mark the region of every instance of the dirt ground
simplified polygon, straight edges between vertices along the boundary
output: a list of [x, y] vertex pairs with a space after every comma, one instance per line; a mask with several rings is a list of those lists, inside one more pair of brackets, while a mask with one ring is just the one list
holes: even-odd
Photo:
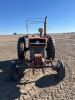
[[45, 73], [43, 74], [41, 70], [37, 70], [35, 71], [35, 75], [32, 74], [32, 70], [30, 69], [29, 69], [23, 72], [25, 73], [24, 77], [16, 82], [12, 82], [10, 78], [10, 70], [11, 60], [16, 59], [17, 59], [17, 49], [16, 44], [17, 46], [17, 40], [19, 36], [0, 36], [0, 100], [75, 100], [75, 34], [58, 34], [53, 36], [56, 42], [56, 58], [59, 59], [63, 60], [63, 61], [65, 65], [66, 72], [65, 73], [65, 78], [61, 81], [56, 80], [55, 77], [55, 72], [50, 69], [46, 69]]

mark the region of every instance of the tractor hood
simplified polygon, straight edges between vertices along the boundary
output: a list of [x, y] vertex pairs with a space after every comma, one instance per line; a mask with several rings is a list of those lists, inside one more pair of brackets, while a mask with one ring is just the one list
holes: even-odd
[[45, 46], [46, 44], [46, 39], [44, 37], [36, 36], [34, 37], [29, 37], [29, 46]]

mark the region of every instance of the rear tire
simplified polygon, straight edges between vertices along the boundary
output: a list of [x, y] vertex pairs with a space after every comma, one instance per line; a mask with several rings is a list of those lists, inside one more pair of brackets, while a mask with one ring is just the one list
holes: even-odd
[[18, 58], [18, 59], [23, 60], [24, 58], [24, 50], [25, 46], [24, 48], [25, 42], [25, 41], [24, 37], [20, 37], [18, 40], [17, 48]]
[[49, 36], [48, 38], [46, 51], [47, 53], [47, 59], [50, 59], [50, 57], [53, 61], [55, 58], [55, 47], [53, 41], [53, 39]]

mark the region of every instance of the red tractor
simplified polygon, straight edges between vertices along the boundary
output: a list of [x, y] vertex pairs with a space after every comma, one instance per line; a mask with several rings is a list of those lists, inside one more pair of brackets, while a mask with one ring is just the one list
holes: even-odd
[[[58, 78], [63, 79], [65, 75], [65, 69], [63, 64], [62, 61], [58, 60], [55, 60], [55, 48], [53, 40], [51, 36], [46, 34], [46, 21], [47, 17], [45, 17], [44, 24], [44, 34], [41, 33], [43, 33], [43, 29], [41, 28], [39, 28], [39, 34], [37, 35], [33, 34], [35, 35], [26, 35], [22, 37], [19, 38], [18, 41], [17, 47], [18, 61], [13, 62], [11, 69], [11, 78], [14, 80], [18, 80], [20, 76], [21, 70], [22, 67], [26, 68], [24, 69], [32, 68], [33, 76], [34, 74], [35, 69], [40, 69], [38, 68], [42, 69], [43, 73], [45, 70], [45, 68], [51, 68], [55, 70], [55, 72], [56, 70], [58, 74]], [[28, 53], [28, 57], [26, 57], [27, 51]]]

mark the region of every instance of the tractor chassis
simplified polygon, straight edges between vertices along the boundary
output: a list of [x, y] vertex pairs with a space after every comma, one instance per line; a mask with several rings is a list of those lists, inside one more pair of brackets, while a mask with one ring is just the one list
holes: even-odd
[[11, 72], [10, 70], [11, 78], [14, 82], [15, 81], [19, 79], [20, 77], [20, 75], [22, 75], [24, 71], [24, 70], [28, 69], [32, 69], [33, 76], [35, 73], [35, 69], [41, 69], [43, 73], [45, 72], [45, 68], [51, 68], [56, 71], [59, 77], [58, 78], [62, 80], [65, 76], [65, 67], [62, 61], [60, 60], [46, 60], [40, 65], [38, 64], [37, 66], [34, 61], [32, 62], [28, 60], [29, 61], [25, 61], [17, 60], [16, 61], [12, 61]]
[[52, 69], [57, 71], [59, 67], [58, 65], [58, 61], [56, 60], [46, 60], [41, 64], [36, 65], [36, 63], [34, 61], [30, 62], [29, 60], [25, 61], [20, 61], [19, 59], [16, 63], [18, 69], [19, 67], [21, 70], [22, 67], [26, 69], [32, 69], [32, 72], [34, 76], [35, 69], [42, 69], [43, 74], [45, 72], [45, 68], [52, 68]]

